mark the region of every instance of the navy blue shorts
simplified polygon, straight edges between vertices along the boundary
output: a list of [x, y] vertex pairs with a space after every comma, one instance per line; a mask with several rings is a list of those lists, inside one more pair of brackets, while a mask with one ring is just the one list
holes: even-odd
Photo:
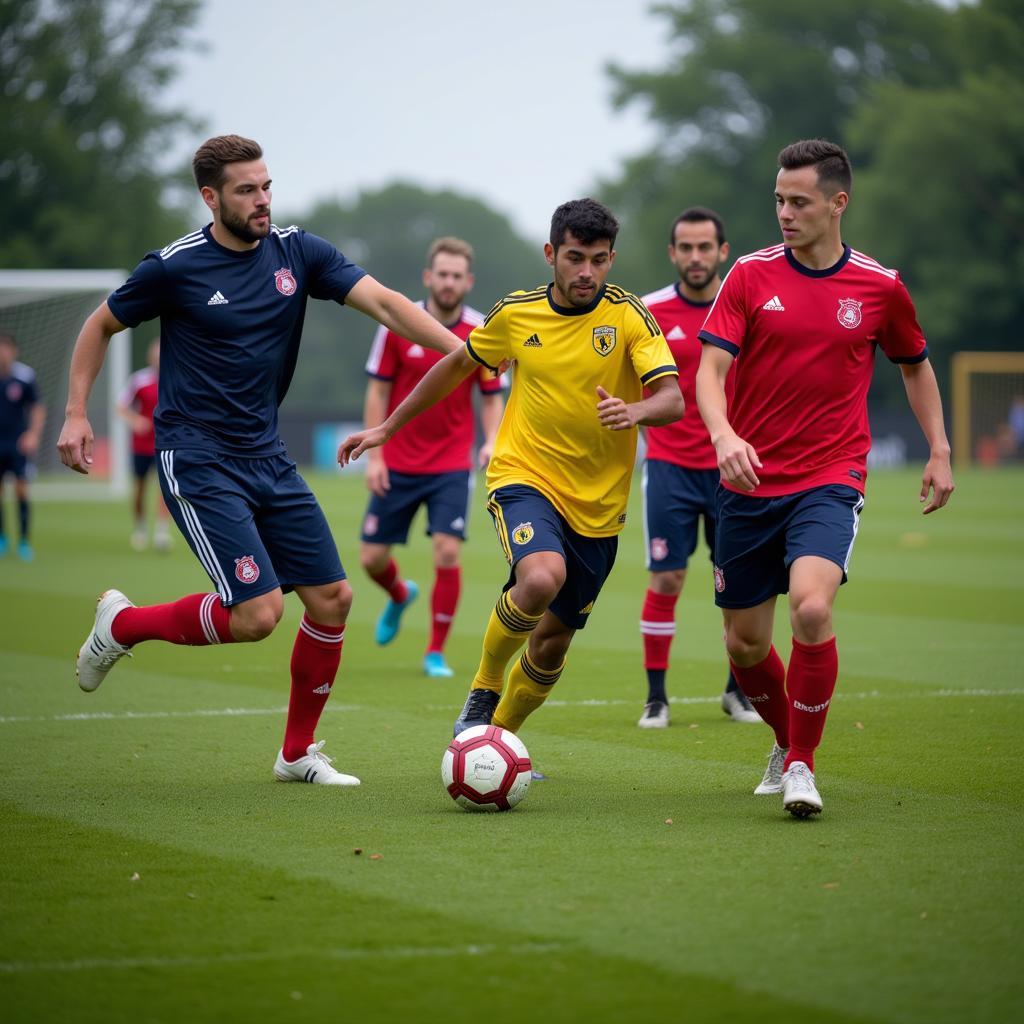
[[650, 459], [645, 461], [642, 474], [646, 568], [651, 572], [685, 569], [698, 543], [700, 520], [703, 516], [704, 536], [711, 556], [714, 551], [715, 537], [716, 498], [721, 476], [718, 469], [688, 469], [663, 460]]
[[499, 488], [490, 495], [488, 506], [501, 544], [512, 571], [504, 588], [507, 592], [515, 583], [515, 564], [526, 555], [543, 551], [559, 552], [566, 562], [566, 581], [547, 609], [569, 628], [578, 630], [584, 627], [595, 602], [614, 564], [619, 537], [585, 537], [573, 530], [548, 499], [533, 488], [523, 485], [511, 485]]
[[19, 480], [28, 480], [30, 475], [30, 464], [25, 455], [16, 449], [0, 449], [0, 480], [9, 473]]
[[431, 474], [409, 474], [389, 471], [390, 489], [384, 497], [372, 495], [364, 518], [361, 539], [365, 543], [388, 545], [405, 544], [413, 518], [421, 505], [427, 505], [427, 535], [448, 534], [465, 541], [471, 476], [468, 470]]
[[833, 562], [843, 570], [842, 582], [846, 582], [849, 563], [865, 498], [856, 489], [844, 485], [829, 485], [775, 498], [759, 498], [719, 488], [714, 580], [718, 607], [740, 609], [754, 606], [789, 590], [789, 568], [801, 556], [817, 556]]
[[286, 591], [298, 586], [316, 586], [346, 578], [339, 556], [322, 510], [291, 459], [284, 453], [255, 458], [235, 457], [205, 450], [183, 449], [160, 452], [158, 474], [167, 509], [213, 582], [225, 606], [231, 606], [281, 587]]
[[156, 461], [155, 455], [133, 453], [132, 460], [133, 473], [136, 479], [144, 479], [153, 467]]

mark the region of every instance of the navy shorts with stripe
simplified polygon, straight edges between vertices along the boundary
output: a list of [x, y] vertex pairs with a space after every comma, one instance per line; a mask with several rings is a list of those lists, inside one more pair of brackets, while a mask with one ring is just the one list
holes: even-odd
[[833, 562], [843, 570], [842, 582], [846, 583], [848, 567], [865, 498], [856, 489], [843, 485], [828, 485], [769, 499], [740, 494], [719, 486], [715, 557], [715, 601], [719, 607], [740, 609], [754, 606], [789, 590], [789, 570], [795, 559], [804, 556], [817, 556]]
[[515, 566], [523, 556], [542, 551], [555, 551], [565, 559], [567, 579], [547, 609], [570, 629], [583, 629], [594, 604], [614, 564], [619, 537], [586, 537], [574, 531], [549, 500], [534, 488], [524, 485], [510, 485], [496, 489], [490, 496], [487, 507], [512, 570], [503, 590], [507, 591], [516, 583]]
[[363, 523], [361, 540], [367, 543], [388, 545], [405, 543], [414, 517], [420, 506], [425, 504], [427, 511], [427, 535], [446, 534], [465, 540], [468, 512], [471, 475], [468, 470], [428, 474], [411, 474], [389, 471], [390, 488], [384, 497], [372, 494]]
[[158, 473], [165, 502], [174, 520], [228, 607], [280, 588], [288, 591], [296, 586], [317, 586], [346, 578], [332, 535], [320, 506], [292, 460], [283, 452], [264, 457], [239, 457], [195, 449], [180, 449], [159, 452]]
[[663, 460], [649, 459], [644, 462], [642, 477], [646, 568], [653, 572], [685, 569], [698, 543], [700, 520], [703, 516], [704, 535], [711, 559], [714, 551], [717, 492], [720, 481], [719, 469], [689, 469]]

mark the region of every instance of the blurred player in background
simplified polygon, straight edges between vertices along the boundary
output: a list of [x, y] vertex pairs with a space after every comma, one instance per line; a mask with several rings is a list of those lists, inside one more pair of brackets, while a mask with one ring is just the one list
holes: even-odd
[[[613, 263], [618, 223], [608, 209], [590, 198], [562, 204], [555, 212], [544, 254], [555, 275], [551, 285], [505, 296], [470, 335], [465, 346], [442, 359], [380, 426], [351, 436], [338, 449], [341, 464], [385, 442], [409, 420], [443, 398], [481, 367], [494, 370], [515, 359], [511, 393], [487, 472], [488, 507], [512, 571], [486, 627], [481, 660], [454, 732], [489, 722], [515, 732], [548, 695], [565, 667], [565, 656], [575, 631], [584, 627], [615, 560], [618, 535], [624, 525], [639, 425], [667, 424], [682, 414], [683, 402], [670, 352], [653, 317], [636, 297], [605, 282]], [[505, 683], [505, 669], [525, 643], [528, 648], [514, 664]]]
[[38, 450], [47, 412], [38, 392], [34, 370], [17, 360], [18, 350], [15, 338], [0, 331], [0, 557], [7, 553], [9, 542], [5, 529], [3, 482], [7, 474], [14, 476], [19, 526], [18, 557], [29, 562], [34, 556], [30, 541], [30, 505], [29, 482], [34, 467], [33, 460]]
[[[392, 554], [392, 545], [406, 543], [412, 520], [421, 505], [427, 508], [427, 532], [432, 540], [435, 575], [431, 596], [431, 628], [424, 658], [424, 673], [434, 678], [454, 675], [444, 658], [444, 647], [461, 594], [460, 548], [466, 537], [475, 425], [473, 390], [480, 389], [484, 442], [479, 453], [479, 466], [487, 466], [501, 419], [503, 405], [501, 379], [482, 367], [476, 375], [463, 381], [452, 393], [417, 419], [415, 428], [395, 435], [380, 448], [369, 451], [366, 480], [371, 496], [362, 527], [361, 562], [369, 577], [388, 593], [389, 600], [376, 625], [376, 642], [386, 646], [397, 634], [403, 613], [418, 596], [417, 583], [402, 578]], [[442, 356], [381, 326], [376, 333], [366, 368], [370, 377], [365, 398], [364, 427], [378, 427]], [[471, 245], [459, 239], [445, 236], [430, 244], [422, 280], [428, 295], [422, 304], [429, 314], [463, 340], [483, 321], [483, 315], [463, 302], [473, 283]]]
[[[740, 258], [727, 276], [700, 334], [704, 347], [697, 378], [697, 399], [717, 453], [721, 474], [715, 556], [716, 603], [723, 609], [727, 648], [737, 682], [776, 735], [767, 770], [755, 793], [783, 793], [783, 808], [799, 818], [822, 811], [814, 774], [814, 759], [838, 676], [838, 657], [831, 612], [840, 585], [844, 583], [863, 505], [871, 437], [866, 404], [877, 346], [900, 367], [910, 405], [931, 448], [919, 495], [926, 515], [946, 504], [954, 488], [938, 387], [911, 299], [898, 274], [842, 243], [841, 220], [851, 193], [852, 173], [847, 153], [835, 143], [819, 139], [796, 142], [780, 151], [775, 196], [783, 243]], [[772, 644], [776, 597], [788, 592], [793, 640], [787, 669]], [[727, 403], [725, 382], [736, 359], [734, 397]]]
[[[148, 539], [145, 505], [146, 482], [156, 463], [153, 418], [158, 396], [159, 352], [159, 338], [150, 344], [147, 351], [147, 365], [130, 376], [118, 399], [117, 413], [128, 426], [131, 432], [133, 478], [135, 482], [133, 497], [134, 528], [130, 538], [132, 549], [142, 552], [147, 547]], [[170, 546], [169, 514], [162, 498], [158, 493], [155, 512], [154, 547], [159, 551], [168, 551]]]
[[137, 607], [118, 590], [107, 590], [98, 601], [94, 625], [78, 654], [77, 669], [81, 689], [95, 691], [115, 663], [143, 640], [198, 645], [262, 640], [274, 630], [284, 611], [283, 593], [294, 589], [305, 608], [291, 656], [291, 690], [284, 741], [273, 768], [276, 779], [330, 785], [358, 785], [358, 778], [335, 771], [313, 735], [337, 673], [352, 593], [322, 510], [286, 452], [278, 431], [278, 408], [288, 389], [296, 361], [307, 300], [310, 296], [350, 305], [419, 344], [450, 352], [464, 345], [421, 308], [376, 281], [327, 242], [294, 226], [280, 229], [271, 223], [271, 181], [258, 143], [231, 134], [206, 140], [193, 157], [193, 171], [201, 196], [214, 217], [212, 223], [146, 256], [128, 279], [85, 322], [72, 355], [66, 420], [57, 445], [64, 465], [88, 473], [92, 459], [93, 432], [86, 416], [87, 401], [113, 333], [153, 318], [160, 318], [161, 361], [155, 431], [161, 485], [170, 513], [218, 592], [193, 594], [164, 605]]
[[[677, 365], [685, 406], [681, 420], [645, 431], [647, 447], [642, 482], [646, 566], [651, 573], [642, 608], [640, 626], [648, 688], [647, 701], [638, 725], [643, 728], [665, 728], [670, 720], [666, 681], [670, 648], [676, 631], [675, 607], [686, 578], [688, 561], [697, 546], [701, 516], [710, 555], [714, 552], [715, 498], [720, 479], [715, 452], [695, 401], [695, 378], [702, 347], [697, 335], [721, 285], [720, 269], [728, 257], [729, 247], [722, 218], [709, 208], [693, 207], [683, 211], [672, 224], [667, 256], [678, 272], [678, 281], [642, 298], [660, 326]], [[762, 721], [737, 685], [730, 670], [721, 700], [722, 708], [733, 720], [747, 723]], [[731, 391], [732, 375], [726, 382]]]

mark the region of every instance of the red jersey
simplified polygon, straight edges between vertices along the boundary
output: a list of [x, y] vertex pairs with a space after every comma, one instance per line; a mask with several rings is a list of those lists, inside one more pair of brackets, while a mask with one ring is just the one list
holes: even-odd
[[149, 421], [148, 429], [142, 434], [131, 431], [132, 453], [138, 455], [155, 455], [154, 435], [152, 421], [158, 398], [158, 372], [149, 366], [137, 371], [130, 376], [119, 398], [119, 404], [131, 409]]
[[[698, 334], [713, 303], [697, 303], [685, 298], [675, 283], [643, 297], [643, 301], [657, 321], [667, 341], [679, 371], [678, 383], [684, 399], [683, 417], [671, 424], [646, 428], [647, 458], [662, 460], [689, 469], [716, 469], [717, 456], [697, 406], [695, 388], [695, 377], [700, 360], [702, 347]], [[731, 397], [735, 374], [731, 370], [726, 382], [727, 396]]]
[[[479, 371], [467, 378], [448, 396], [417, 416], [413, 422], [386, 442], [381, 449], [385, 464], [391, 470], [411, 474], [433, 474], [471, 469], [475, 426], [472, 396], [475, 385], [484, 395], [502, 391], [501, 381], [482, 367]], [[443, 353], [413, 343], [382, 326], [377, 329], [366, 366], [369, 376], [392, 383], [386, 412], [387, 416], [409, 394], [427, 372], [443, 357]], [[464, 341], [473, 328], [484, 322], [483, 314], [465, 305], [459, 320], [447, 328]]]
[[753, 446], [763, 464], [754, 496], [772, 497], [830, 484], [845, 484], [863, 492], [871, 440], [866, 402], [877, 344], [894, 363], [917, 363], [927, 358], [927, 346], [910, 297], [897, 272], [846, 246], [840, 260], [833, 267], [818, 271], [802, 266], [783, 244], [741, 257], [729, 272], [699, 335], [703, 342], [716, 345], [737, 356], [735, 389], [729, 412], [730, 423], [738, 436]]

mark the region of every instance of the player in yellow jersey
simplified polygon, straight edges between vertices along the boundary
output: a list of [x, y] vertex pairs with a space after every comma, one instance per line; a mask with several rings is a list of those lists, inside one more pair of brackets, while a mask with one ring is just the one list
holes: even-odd
[[[486, 628], [481, 661], [454, 732], [490, 722], [513, 731], [545, 700], [564, 667], [565, 655], [576, 630], [583, 628], [614, 562], [619, 532], [624, 524], [639, 425], [663, 425], [678, 419], [684, 411], [675, 362], [656, 322], [638, 298], [605, 281], [615, 259], [616, 219], [606, 207], [590, 198], [565, 203], [555, 211], [544, 253], [555, 274], [551, 285], [506, 296], [471, 333], [465, 346], [442, 359], [380, 426], [350, 436], [338, 448], [341, 465], [384, 442], [412, 418], [447, 394], [481, 365], [495, 370], [513, 361], [512, 388], [487, 472], [488, 507], [512, 571]], [[527, 641], [527, 649], [504, 678], [507, 665]]]

